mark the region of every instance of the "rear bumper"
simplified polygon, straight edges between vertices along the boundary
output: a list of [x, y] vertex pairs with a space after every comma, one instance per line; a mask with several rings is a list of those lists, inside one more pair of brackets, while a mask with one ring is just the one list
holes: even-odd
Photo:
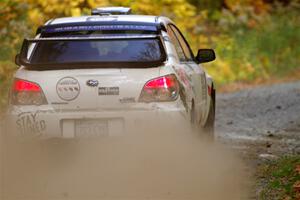
[[176, 126], [181, 126], [188, 121], [186, 116], [186, 112], [184, 108], [177, 105], [164, 105], [163, 107], [159, 107], [143, 109], [142, 108], [125, 110], [120, 110], [82, 111], [84, 110], [77, 111], [71, 110], [67, 111], [57, 110], [51, 110], [34, 108], [12, 108], [6, 117], [7, 132], [15, 135], [40, 137], [44, 139], [51, 138], [65, 138], [88, 137], [94, 137], [98, 135], [89, 130], [92, 129], [103, 129], [104, 135], [109, 137], [120, 136], [142, 130], [159, 129], [160, 126], [176, 128]]

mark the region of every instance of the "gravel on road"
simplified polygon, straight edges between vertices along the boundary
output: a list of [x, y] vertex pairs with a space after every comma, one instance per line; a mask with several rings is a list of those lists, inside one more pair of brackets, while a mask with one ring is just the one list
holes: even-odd
[[285, 83], [251, 89], [225, 94], [218, 94], [217, 99], [216, 128], [216, 134], [219, 140], [223, 142], [231, 145], [235, 148], [242, 149], [253, 153], [261, 158], [265, 159], [288, 154], [300, 154], [300, 82]]

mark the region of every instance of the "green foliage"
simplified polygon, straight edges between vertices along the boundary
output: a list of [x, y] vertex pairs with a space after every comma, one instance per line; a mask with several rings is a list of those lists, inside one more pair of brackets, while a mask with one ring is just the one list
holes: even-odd
[[219, 85], [225, 84], [234, 81], [247, 81], [257, 79], [268, 79], [275, 76], [281, 76], [285, 75], [294, 69], [300, 68], [300, 61], [297, 56], [300, 52], [300, 28], [299, 24], [300, 18], [298, 11], [295, 7], [291, 7], [281, 8], [279, 7], [270, 14], [266, 15], [262, 19], [258, 18], [258, 20], [252, 23], [250, 27], [248, 25], [250, 18], [244, 22], [244, 20], [231, 22], [232, 18], [225, 14], [229, 22], [221, 21], [223, 30], [222, 34], [216, 36], [204, 45], [208, 46], [212, 44], [215, 46], [219, 60], [211, 65], [208, 69], [217, 80]]
[[262, 167], [260, 173], [259, 171], [259, 176], [264, 179], [266, 185], [260, 193], [260, 199], [264, 200], [271, 199], [296, 199], [296, 192], [293, 188], [296, 182], [300, 181], [300, 174], [297, 169], [300, 165], [300, 156], [290, 156], [282, 158], [277, 161], [273, 162]]

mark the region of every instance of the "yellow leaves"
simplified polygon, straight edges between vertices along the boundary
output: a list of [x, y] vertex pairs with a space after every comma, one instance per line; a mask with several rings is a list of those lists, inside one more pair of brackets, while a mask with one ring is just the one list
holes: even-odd
[[206, 64], [211, 66], [207, 67], [207, 71], [212, 75], [217, 83], [221, 83], [222, 84], [232, 81], [236, 80], [236, 75], [233, 71], [231, 67], [231, 63], [229, 63], [226, 61], [221, 59], [217, 59], [217, 60], [210, 64]]
[[196, 13], [196, 8], [191, 5], [186, 3], [182, 0], [178, 0], [178, 3], [175, 10], [173, 11], [177, 14], [175, 15], [182, 18], [185, 17], [191, 17], [195, 15]]
[[175, 19], [179, 19], [187, 17], [194, 16], [195, 14], [195, 8], [191, 5], [185, 0], [137, 0], [131, 4], [131, 6], [134, 12], [138, 13], [154, 15], [165, 15], [170, 17], [175, 20]]
[[51, 18], [57, 17], [68, 16], [79, 16], [82, 14], [81, 10], [82, 4], [86, 1], [84, 0], [63, 0], [65, 1], [57, 0], [26, 0], [29, 6], [28, 15], [32, 24], [36, 26], [43, 24], [45, 21]]
[[266, 4], [264, 0], [224, 0], [225, 4], [229, 9], [233, 11], [236, 10], [237, 7], [245, 6], [249, 6], [253, 7], [256, 13], [258, 14], [263, 13], [269, 9], [269, 7], [267, 3]]
[[157, 4], [154, 2], [150, 0], [140, 0], [131, 4], [131, 7], [134, 13], [147, 14], [156, 15], [160, 15], [162, 7]]
[[224, 0], [225, 5], [231, 10], [234, 10], [235, 7], [241, 4], [241, 0]]
[[5, 1], [0, 1], [0, 18], [1, 16], [0, 25], [0, 29], [1, 29], [6, 26], [7, 21], [9, 21], [17, 17], [17, 15], [14, 11], [14, 7], [11, 7], [9, 2]]
[[96, 5], [95, 0], [87, 0], [87, 4], [91, 7], [96, 7]]
[[90, 8], [94, 8], [101, 7], [109, 5], [110, 2], [107, 0], [88, 0], [86, 1]]
[[167, 16], [177, 23], [177, 25], [181, 28], [183, 32], [187, 32], [187, 28], [188, 29], [194, 28], [197, 23], [198, 19], [196, 15], [196, 8], [190, 4], [185, 0], [137, 0], [131, 4], [134, 13], [148, 14], [153, 15], [158, 15]]
[[81, 12], [80, 8], [72, 8], [71, 11], [71, 16], [81, 16]]
[[235, 79], [234, 74], [232, 71], [230, 66], [229, 63], [223, 62], [219, 62], [220, 64], [220, 71], [221, 69], [223, 73], [225, 78], [230, 79], [228, 80], [233, 80]]
[[[36, 27], [37, 26], [42, 24], [49, 19], [57, 17], [68, 16], [78, 16], [89, 13], [89, 10], [93, 8], [108, 6], [130, 6], [134, 13], [140, 14], [155, 15], [165, 15], [170, 17], [175, 21], [179, 22], [179, 26], [182, 28], [185, 27], [190, 28], [194, 26], [197, 22], [195, 15], [196, 15], [195, 7], [188, 3], [187, 0], [138, 0], [134, 1], [130, 0], [62, 0], [25, 0], [23, 1], [29, 5], [28, 10], [29, 22]], [[7, 12], [8, 14], [11, 12]]]
[[256, 13], [259, 14], [265, 13], [265, 12], [269, 10], [269, 8], [268, 4], [267, 4], [262, 0], [255, 0], [257, 1], [252, 1], [252, 4], [254, 8]]
[[[50, 18], [60, 17], [67, 16], [81, 16], [83, 13], [88, 14], [92, 8], [108, 6], [124, 5], [125, 4], [129, 5], [130, 0], [93, 0], [36, 0], [25, 0], [29, 6], [28, 15], [30, 15], [30, 19], [32, 24], [36, 26], [40, 25]], [[149, 1], [149, 5], [151, 5], [151, 1]]]
[[246, 63], [245, 68], [246, 73], [249, 74], [253, 74], [255, 71], [255, 69], [251, 63]]
[[259, 58], [260, 62], [265, 69], [268, 69], [270, 67], [271, 63], [268, 57], [266, 56], [262, 56], [262, 54]]
[[39, 10], [37, 9], [32, 9], [31, 12], [28, 13], [28, 15], [30, 22], [36, 25], [42, 24], [44, 20], [44, 19]]
[[8, 75], [9, 73], [10, 75], [14, 72], [15, 66], [12, 62], [8, 61], [0, 61], [0, 78], [2, 78]]

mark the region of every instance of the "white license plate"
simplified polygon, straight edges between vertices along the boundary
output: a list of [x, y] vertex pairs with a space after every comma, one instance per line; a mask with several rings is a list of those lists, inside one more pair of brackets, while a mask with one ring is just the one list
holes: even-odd
[[88, 120], [76, 120], [75, 123], [75, 133], [76, 137], [93, 137], [104, 136], [108, 136], [109, 133], [108, 128], [108, 121], [106, 120], [102, 120], [94, 119], [96, 120], [90, 119], [86, 119]]

